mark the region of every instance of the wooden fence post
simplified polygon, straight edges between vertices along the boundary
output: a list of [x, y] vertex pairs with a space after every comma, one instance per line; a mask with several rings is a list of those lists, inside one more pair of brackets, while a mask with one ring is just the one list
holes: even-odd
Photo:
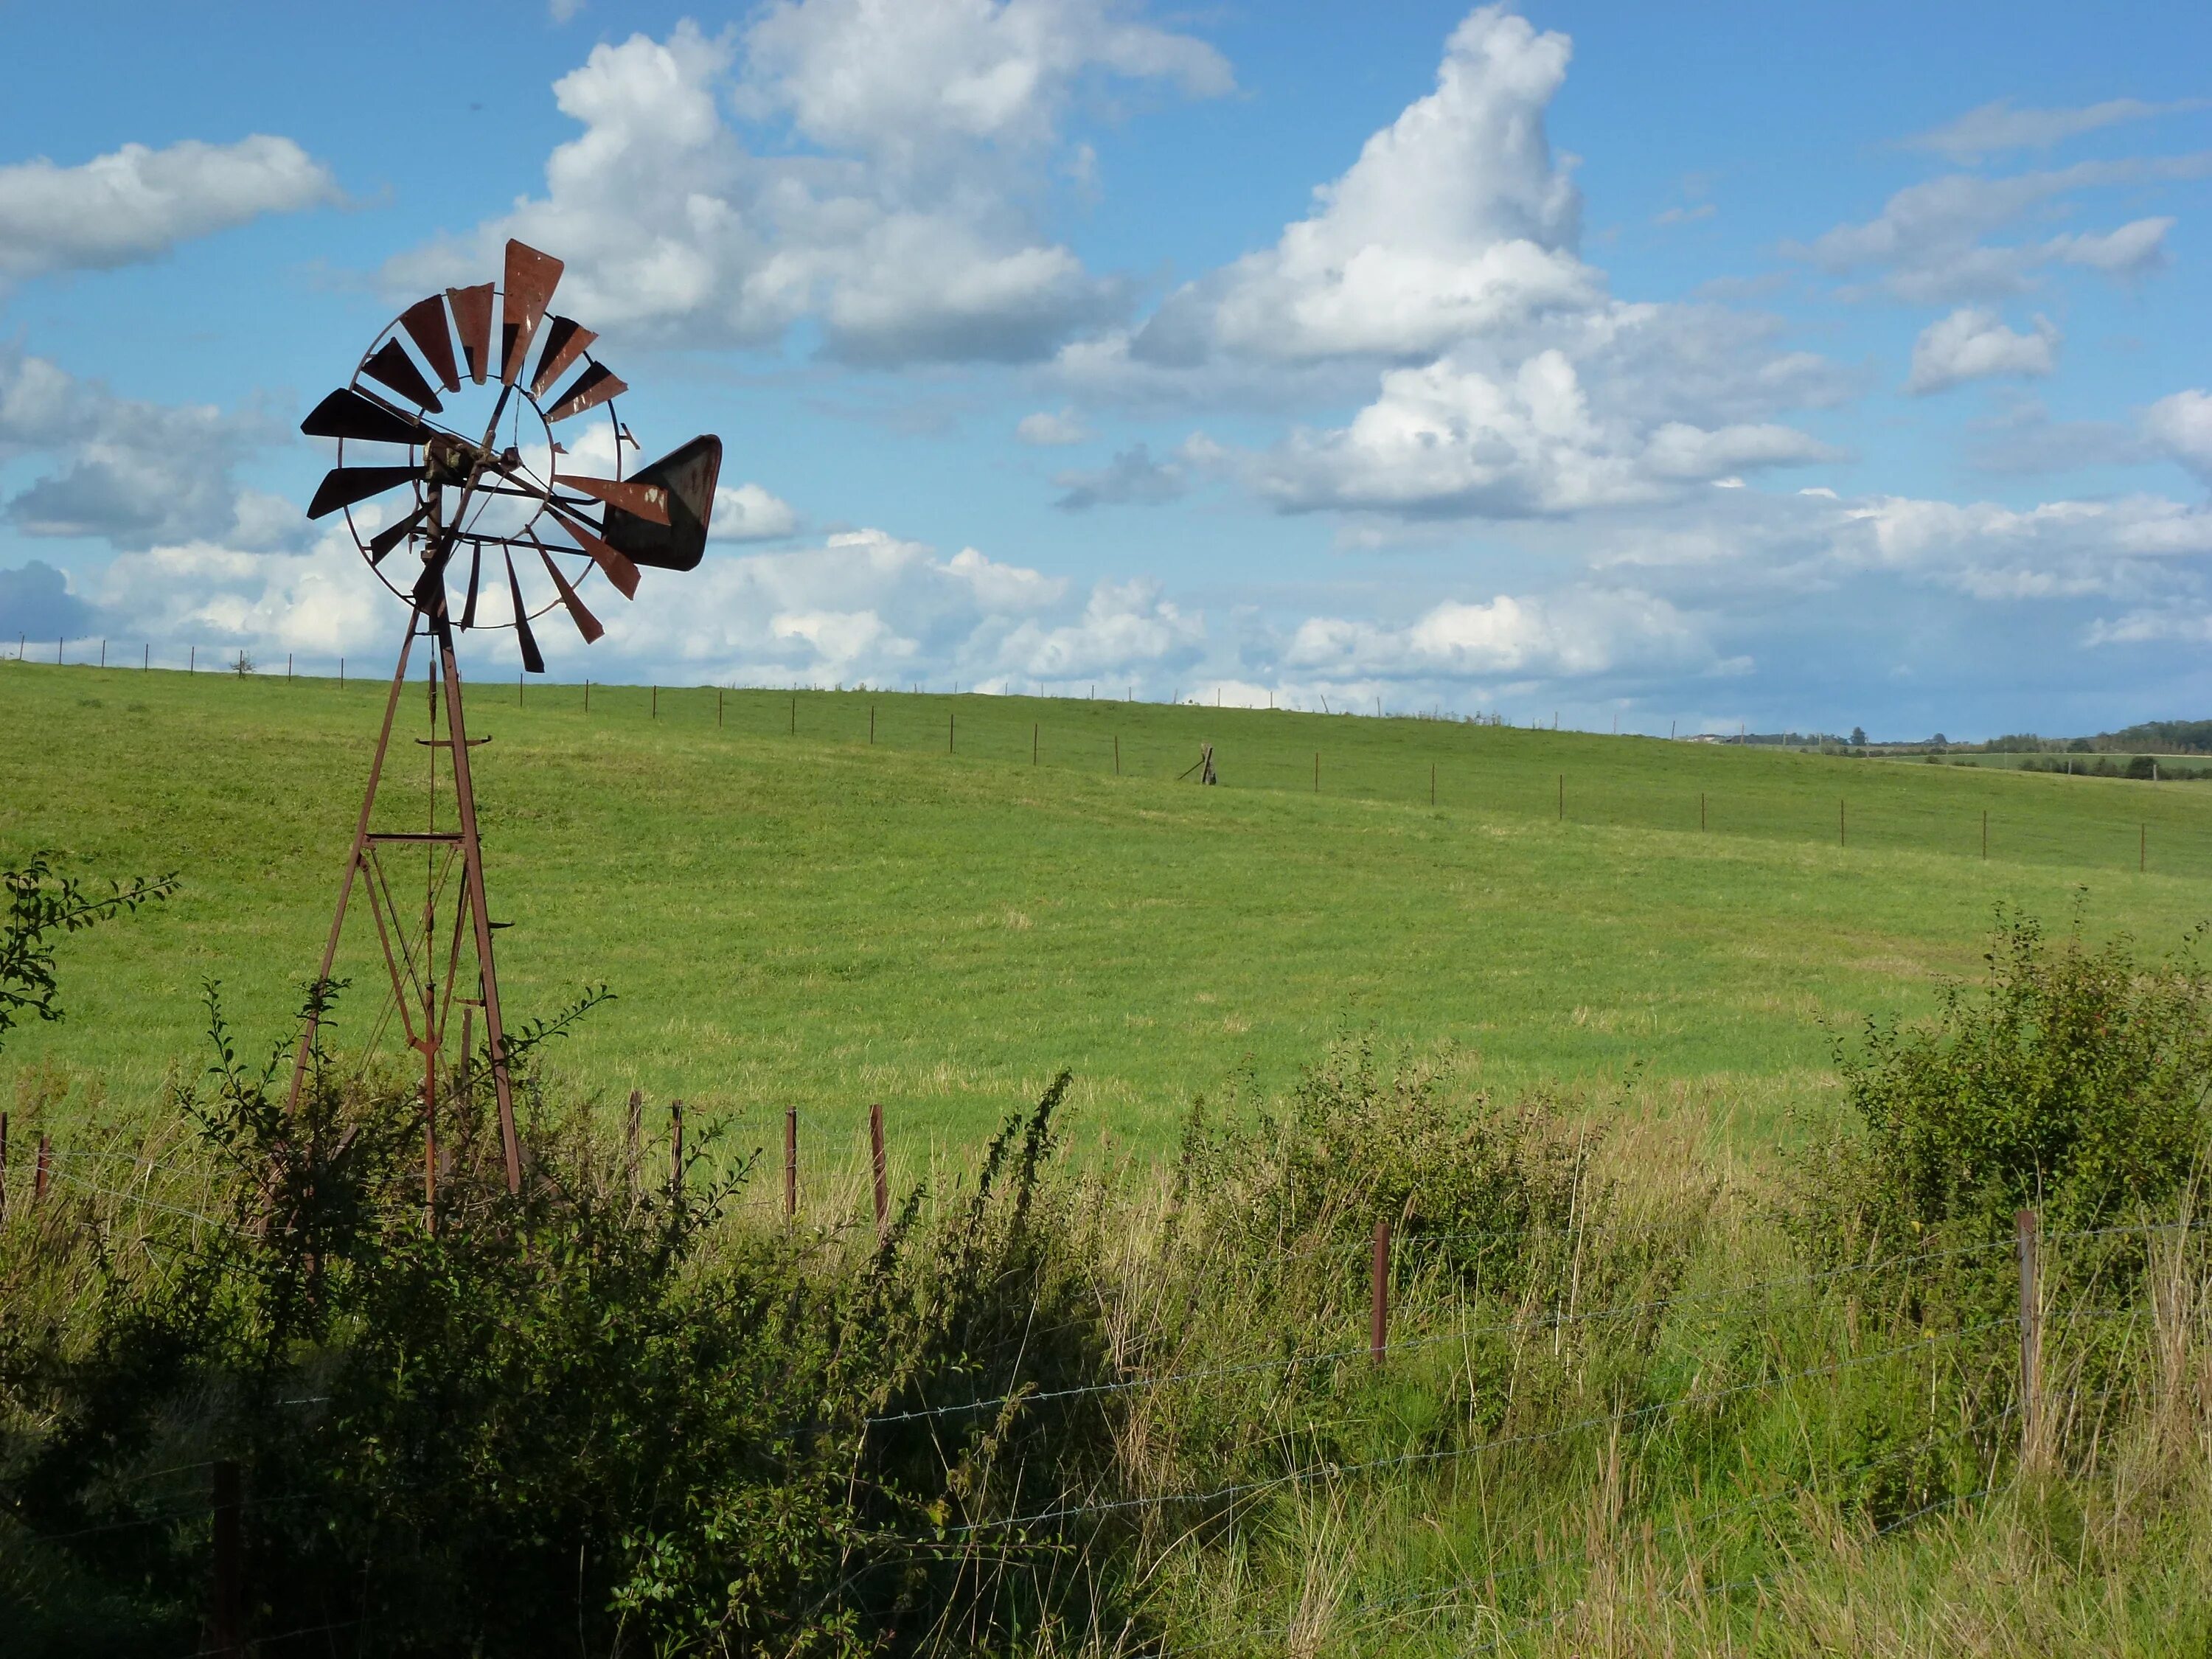
[[1313, 793], [1318, 793], [1320, 786], [1321, 770], [1321, 756], [1319, 751], [1316, 751], [1314, 757], [1313, 778]]
[[784, 1206], [786, 1218], [795, 1218], [797, 1206], [798, 1179], [798, 1113], [795, 1108], [787, 1108], [785, 1128]]
[[1700, 832], [1705, 831], [1707, 828], [1707, 797], [1702, 791], [1699, 797], [1700, 809]]
[[34, 1205], [44, 1201], [49, 1183], [51, 1153], [51, 1135], [43, 1132], [40, 1137], [34, 1171], [34, 1179], [33, 1196]]
[[671, 1123], [670, 1181], [672, 1197], [680, 1200], [684, 1184], [684, 1108], [681, 1099], [673, 1099], [670, 1103]]
[[7, 1212], [7, 1193], [6, 1182], [8, 1161], [8, 1138], [9, 1117], [5, 1110], [0, 1110], [0, 1221], [5, 1221]]
[[1041, 722], [1033, 722], [1032, 745], [1032, 766], [1038, 764], [1039, 744], [1039, 736], [1041, 730]]
[[876, 1223], [879, 1237], [888, 1229], [888, 1195], [887, 1165], [884, 1132], [883, 1109], [879, 1102], [870, 1106], [870, 1126], [873, 1185], [873, 1201]]
[[591, 683], [587, 677], [584, 684], [583, 712], [588, 714], [590, 704]]
[[948, 755], [955, 753], [955, 712], [948, 709]]
[[220, 1459], [213, 1463], [213, 1595], [210, 1628], [210, 1652], [224, 1659], [243, 1659], [244, 1569], [239, 1465], [234, 1460]]
[[651, 689], [650, 717], [657, 720], [658, 687], [656, 683]]
[[2042, 1315], [2039, 1291], [2039, 1232], [2038, 1214], [2033, 1209], [2023, 1208], [2015, 1213], [2019, 1285], [2021, 1463], [2027, 1468], [2039, 1466], [2045, 1449], [2041, 1365]]
[[1370, 1269], [1370, 1346], [1372, 1364], [1381, 1366], [1388, 1346], [1389, 1290], [1391, 1243], [1391, 1223], [1386, 1218], [1376, 1221], [1374, 1230]]

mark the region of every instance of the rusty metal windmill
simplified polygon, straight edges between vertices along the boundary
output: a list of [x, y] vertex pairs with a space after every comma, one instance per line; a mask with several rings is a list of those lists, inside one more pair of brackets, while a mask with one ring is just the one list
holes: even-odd
[[[509, 1191], [520, 1190], [521, 1166], [494, 951], [495, 923], [487, 900], [469, 750], [489, 739], [468, 736], [454, 637], [468, 631], [513, 630], [526, 672], [545, 668], [532, 624], [558, 605], [588, 644], [605, 631], [583, 596], [595, 574], [625, 599], [635, 597], [641, 567], [685, 572], [702, 562], [720, 460], [720, 440], [704, 434], [626, 476], [624, 453], [637, 447], [615, 410], [626, 384], [593, 356], [594, 331], [547, 309], [564, 266], [550, 255], [509, 240], [502, 281], [429, 295], [407, 308], [371, 342], [349, 383], [328, 395], [301, 423], [306, 434], [337, 441], [337, 456], [307, 508], [312, 520], [340, 511], [369, 569], [406, 607], [407, 620], [317, 982], [329, 982], [356, 887], [367, 894], [392, 1002], [423, 1069], [426, 1204], [435, 1203], [440, 1079], [453, 1009], [461, 1010], [460, 1061], [470, 1061], [471, 1021], [481, 1012]], [[421, 829], [380, 828], [376, 803], [414, 646], [419, 636], [432, 647], [428, 670], [429, 819]], [[317, 1031], [313, 1011], [298, 1047], [289, 1100], [296, 1110]], [[437, 818], [441, 770], [450, 776], [451, 823]], [[420, 860], [420, 894], [406, 885]]]

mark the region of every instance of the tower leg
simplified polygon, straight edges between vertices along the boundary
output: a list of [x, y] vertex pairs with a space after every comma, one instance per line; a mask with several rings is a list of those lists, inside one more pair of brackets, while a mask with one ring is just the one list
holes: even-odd
[[451, 744], [465, 872], [465, 902], [472, 915], [482, 983], [482, 1000], [509, 1193], [520, 1193], [521, 1168], [487, 899], [485, 890], [460, 682], [450, 633], [441, 621], [438, 632], [449, 741]]
[[[419, 619], [418, 614], [410, 611], [409, 624], [395, 669], [331, 925], [315, 982], [318, 991], [327, 983], [334, 963], [355, 881], [360, 871], [368, 838], [368, 828]], [[288, 1109], [296, 1115], [309, 1056], [318, 1034], [319, 1012], [311, 1004], [307, 1023], [300, 1040], [288, 1101]]]

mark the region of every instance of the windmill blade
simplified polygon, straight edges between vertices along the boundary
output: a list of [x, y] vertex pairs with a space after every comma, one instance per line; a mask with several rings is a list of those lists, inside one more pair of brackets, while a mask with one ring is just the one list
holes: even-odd
[[362, 372], [429, 413], [441, 413], [443, 404], [397, 338], [389, 340], [363, 364]]
[[465, 289], [447, 289], [447, 294], [469, 375], [479, 386], [485, 381], [489, 360], [493, 306], [495, 291], [494, 284], [488, 283]]
[[463, 612], [459, 625], [464, 630], [474, 628], [477, 602], [483, 548], [480, 544], [471, 545], [471, 562]]
[[532, 398], [540, 398], [585, 349], [599, 337], [594, 331], [585, 328], [568, 318], [556, 316], [550, 319], [546, 332], [546, 344], [537, 372], [529, 387]]
[[332, 392], [303, 420], [300, 429], [305, 435], [414, 446], [423, 443], [425, 434], [419, 422], [348, 386]]
[[331, 470], [320, 483], [309, 506], [307, 516], [313, 520], [416, 479], [421, 475], [421, 468], [411, 466], [337, 467]]
[[412, 512], [373, 537], [368, 544], [370, 564], [374, 568], [416, 527], [430, 511], [430, 502], [425, 501]]
[[655, 483], [615, 480], [556, 472], [553, 480], [605, 502], [619, 507], [635, 516], [664, 526], [670, 522], [666, 489]]
[[514, 619], [525, 668], [527, 672], [540, 674], [544, 673], [544, 661], [532, 630], [520, 592], [510, 550], [504, 555], [514, 609]]
[[696, 568], [703, 557], [722, 453], [720, 438], [703, 434], [639, 471], [629, 482], [634, 486], [661, 490], [667, 507], [667, 521], [662, 525], [612, 501], [604, 514], [606, 542], [637, 565], [683, 571]]
[[557, 591], [561, 600], [586, 644], [594, 643], [604, 635], [604, 627], [581, 601], [553, 559], [550, 551], [532, 535], [532, 538]]
[[431, 295], [416, 303], [401, 314], [400, 325], [416, 345], [447, 392], [458, 392], [459, 382], [445, 304], [439, 295]]
[[504, 280], [502, 381], [510, 386], [514, 384], [532, 338], [564, 268], [562, 261], [513, 239], [507, 243]]
[[592, 362], [545, 416], [549, 423], [562, 421], [605, 402], [628, 389], [626, 384], [602, 364]]
[[556, 520], [596, 562], [623, 598], [634, 599], [639, 579], [637, 567], [628, 556], [608, 544], [586, 520], [556, 502], [548, 501], [549, 507]]

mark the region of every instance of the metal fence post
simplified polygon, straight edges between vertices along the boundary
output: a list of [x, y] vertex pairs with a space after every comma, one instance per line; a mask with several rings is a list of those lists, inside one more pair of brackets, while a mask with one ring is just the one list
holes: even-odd
[[1389, 1293], [1391, 1243], [1391, 1223], [1386, 1218], [1376, 1221], [1374, 1231], [1370, 1272], [1370, 1344], [1372, 1363], [1378, 1367], [1382, 1364], [1388, 1345]]
[[625, 1137], [625, 1164], [631, 1198], [635, 1201], [639, 1194], [641, 1170], [641, 1148], [642, 1091], [634, 1089], [629, 1097]]
[[2038, 1214], [2033, 1209], [2023, 1208], [2016, 1212], [2016, 1242], [2019, 1281], [2020, 1355], [2022, 1466], [2033, 1468], [2040, 1465], [2045, 1448], [2041, 1362], [2042, 1318], [2039, 1290], [2039, 1232]]
[[888, 1228], [888, 1198], [887, 1166], [882, 1107], [879, 1102], [870, 1106], [870, 1122], [875, 1219], [879, 1235]]
[[672, 1196], [680, 1200], [684, 1184], [684, 1115], [682, 1100], [675, 1099], [670, 1103], [671, 1121], [670, 1182]]

